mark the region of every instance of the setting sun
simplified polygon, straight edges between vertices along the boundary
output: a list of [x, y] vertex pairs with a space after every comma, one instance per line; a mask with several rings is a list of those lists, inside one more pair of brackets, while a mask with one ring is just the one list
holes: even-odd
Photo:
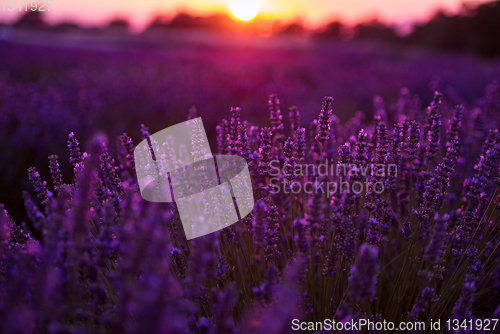
[[259, 1], [257, 0], [230, 0], [228, 6], [229, 10], [234, 17], [242, 21], [249, 21], [256, 17], [259, 12], [260, 8]]

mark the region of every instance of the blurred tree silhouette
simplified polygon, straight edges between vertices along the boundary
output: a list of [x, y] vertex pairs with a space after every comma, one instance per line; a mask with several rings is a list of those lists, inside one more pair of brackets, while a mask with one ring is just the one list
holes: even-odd
[[44, 21], [43, 16], [43, 12], [39, 11], [29, 11], [24, 14], [24, 15], [20, 17], [18, 21], [13, 24], [14, 27], [19, 28], [26, 28], [30, 29], [39, 28], [43, 28], [47, 26]]
[[493, 2], [482, 4], [475, 8], [464, 8], [464, 12], [458, 15], [453, 16], [449, 16], [441, 12], [437, 13], [428, 23], [417, 26], [413, 32], [406, 38], [407, 42], [437, 49], [463, 51], [471, 51], [485, 57], [495, 57], [500, 55], [500, 1], [498, 0]]
[[171, 19], [163, 16], [157, 16], [152, 22], [146, 30], [184, 29], [193, 29], [213, 31], [221, 31], [235, 33], [233, 32], [244, 33], [253, 33], [258, 32], [261, 28], [259, 25], [259, 19], [256, 19], [249, 22], [243, 22], [234, 20], [225, 13], [215, 14], [207, 16], [194, 16], [190, 14], [181, 12], [176, 15]]
[[307, 32], [303, 25], [299, 22], [292, 22], [292, 23], [285, 25], [280, 28], [278, 28], [280, 36], [281, 35], [303, 35]]
[[[347, 29], [340, 21], [334, 21], [316, 31], [315, 36], [333, 39], [348, 38], [414, 45], [418, 45], [433, 49], [476, 53], [484, 57], [492, 58], [500, 56], [500, 0], [496, 0], [473, 7], [464, 5], [462, 12], [456, 15], [448, 15], [443, 12], [439, 12], [427, 22], [417, 25], [413, 31], [407, 36], [401, 37], [396, 33], [394, 28], [376, 20], [359, 24], [352, 29]], [[264, 28], [273, 26], [260, 17], [249, 22], [240, 22], [223, 13], [215, 14], [208, 16], [194, 16], [188, 13], [180, 12], [172, 18], [158, 15], [149, 26], [147, 30], [182, 29], [193, 29], [244, 34], [252, 34], [271, 31], [281, 35], [303, 35], [307, 32], [300, 22], [294, 22], [287, 25], [275, 24], [273, 29]], [[79, 27], [72, 23], [61, 24], [50, 27], [43, 21], [43, 13], [38, 11], [28, 11], [12, 26], [16, 28], [39, 29], [50, 29], [61, 32], [78, 31]], [[107, 25], [108, 30], [119, 32], [127, 32], [130, 23], [122, 19], [115, 19]], [[103, 29], [84, 29], [90, 32], [102, 33]]]
[[127, 30], [129, 27], [130, 26], [128, 21], [126, 19], [118, 18], [113, 20], [108, 24], [108, 28], [111, 29], [116, 29]]
[[[427, 22], [416, 26], [412, 33], [404, 37], [398, 36], [393, 27], [384, 24], [375, 20], [357, 25], [354, 29], [353, 38], [361, 40], [369, 40], [416, 45], [434, 49], [467, 52], [472, 52], [490, 58], [500, 56], [500, 0], [490, 2], [473, 7], [464, 6], [463, 11], [459, 14], [451, 16], [439, 11], [434, 17]], [[342, 24], [336, 21], [329, 24], [316, 32], [316, 36], [332, 38], [337, 38], [342, 35]]]
[[341, 22], [337, 21], [333, 21], [318, 31], [317, 36], [323, 37], [334, 38], [340, 38], [343, 26]]
[[376, 20], [367, 23], [363, 23], [356, 26], [354, 30], [354, 37], [357, 39], [362, 39], [382, 41], [389, 42], [396, 42], [400, 40], [399, 36], [395, 32], [393, 28], [382, 23]]

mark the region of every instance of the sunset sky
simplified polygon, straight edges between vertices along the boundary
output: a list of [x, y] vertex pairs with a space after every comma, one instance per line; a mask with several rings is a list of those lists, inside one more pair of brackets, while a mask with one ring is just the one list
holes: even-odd
[[[260, 2], [260, 15], [266, 17], [287, 20], [299, 19], [311, 27], [315, 27], [335, 18], [351, 23], [376, 18], [391, 23], [398, 23], [425, 20], [439, 8], [453, 13], [458, 11], [464, 0], [254, 0]], [[55, 23], [70, 20], [87, 25], [102, 24], [110, 19], [118, 16], [127, 18], [137, 31], [148, 24], [155, 13], [163, 13], [171, 15], [175, 12], [181, 10], [202, 15], [211, 13], [215, 11], [227, 11], [229, 0], [106, 0], [54, 0], [50, 12], [46, 12], [47, 21]], [[4, 11], [0, 6], [0, 22], [13, 22], [20, 14], [17, 8], [14, 12]], [[487, 2], [487, 0], [465, 0], [466, 3], [473, 4]]]

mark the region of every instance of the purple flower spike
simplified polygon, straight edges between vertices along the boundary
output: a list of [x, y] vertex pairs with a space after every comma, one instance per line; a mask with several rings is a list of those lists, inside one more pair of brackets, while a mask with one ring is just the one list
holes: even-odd
[[174, 247], [171, 251], [170, 254], [177, 270], [178, 276], [182, 279], [186, 278], [185, 277], [186, 269], [182, 256], [182, 251], [179, 249]]
[[420, 319], [420, 314], [424, 312], [425, 310], [433, 300], [435, 296], [435, 292], [434, 288], [430, 287], [426, 287], [422, 292], [421, 296], [419, 297], [408, 316], [409, 321], [416, 321]]
[[380, 240], [380, 225], [375, 218], [370, 218], [368, 221], [367, 242], [372, 245], [376, 247], [380, 245], [381, 238]]
[[305, 219], [298, 219], [293, 222], [293, 225], [295, 229], [295, 234], [294, 239], [297, 246], [300, 252], [304, 255], [306, 255], [308, 251], [308, 247], [309, 245], [307, 233], [308, 227], [308, 225]]
[[451, 318], [461, 320], [466, 319], [470, 319], [471, 314], [471, 310], [472, 304], [474, 300], [475, 284], [476, 279], [471, 275], [467, 275], [463, 284], [461, 293], [458, 300], [455, 304], [453, 309]]
[[351, 274], [348, 287], [349, 291], [349, 296], [352, 302], [356, 303], [362, 300], [372, 301], [375, 298], [377, 281], [377, 277], [379, 272], [378, 255], [378, 249], [371, 245], [365, 243], [361, 245], [358, 256], [354, 265], [351, 270]]
[[272, 261], [274, 258], [278, 259], [281, 257], [281, 253], [278, 249], [278, 245], [279, 221], [279, 212], [277, 206], [269, 206], [266, 217], [266, 229], [265, 234], [266, 238], [265, 257], [268, 262]]
[[239, 138], [241, 122], [241, 109], [237, 107], [235, 108], [231, 108], [231, 119], [229, 127], [229, 137], [228, 146], [229, 144], [228, 150], [230, 153], [235, 155], [238, 154], [239, 148]]
[[265, 246], [266, 228], [267, 213], [268, 209], [266, 204], [263, 200], [259, 200], [255, 205], [255, 217], [254, 232], [253, 230], [254, 236], [253, 241], [256, 249], [261, 249]]
[[272, 126], [272, 130], [273, 134], [276, 138], [280, 138], [282, 134], [283, 130], [282, 115], [280, 109], [280, 103], [278, 98], [276, 94], [271, 94], [269, 97], [268, 106], [269, 104], [270, 118], [270, 122]]
[[284, 146], [284, 158], [285, 158], [283, 167], [285, 176], [289, 182], [293, 181], [295, 178], [294, 170], [296, 162], [295, 159], [294, 150], [295, 144], [293, 139], [292, 138], [288, 138], [285, 143]]
[[319, 115], [318, 124], [318, 130], [315, 139], [321, 144], [328, 140], [330, 135], [330, 125], [332, 112], [331, 105], [333, 101], [333, 97], [325, 97], [323, 101], [323, 105]]
[[259, 150], [261, 155], [261, 159], [259, 163], [259, 169], [261, 177], [268, 177], [271, 170], [270, 164], [271, 160], [272, 145], [271, 144], [272, 136], [272, 132], [270, 128], [263, 128], [261, 132], [261, 144]]
[[49, 164], [50, 172], [52, 176], [54, 184], [54, 190], [58, 190], [62, 185], [63, 184], [61, 171], [60, 170], [58, 160], [57, 161], [58, 157], [57, 155], [52, 155], [48, 157], [49, 161]]
[[83, 161], [83, 159], [82, 155], [80, 151], [79, 144], [73, 132], [69, 133], [68, 145], [70, 149], [70, 161], [74, 166], [76, 170], [79, 166], [80, 166]]
[[297, 164], [301, 165], [304, 163], [305, 155], [306, 144], [305, 139], [305, 128], [300, 128], [296, 130], [295, 134], [294, 147], [293, 145], [294, 151], [294, 159]]
[[294, 135], [296, 132], [300, 127], [300, 113], [297, 106], [293, 106], [289, 108], [289, 115], [291, 127], [291, 135]]
[[415, 121], [411, 121], [409, 129], [408, 143], [407, 146], [408, 159], [411, 163], [416, 157], [415, 155], [420, 144], [419, 145], [420, 129], [419, 124]]
[[402, 231], [403, 236], [406, 241], [409, 241], [411, 236], [411, 225], [407, 217], [404, 218], [404, 223], [401, 233]]
[[226, 119], [223, 119], [221, 123], [216, 127], [217, 135], [218, 153], [221, 154], [228, 154], [227, 147], [228, 149], [229, 143], [229, 124]]
[[35, 167], [32, 167], [28, 169], [29, 176], [29, 180], [30, 180], [33, 186], [38, 198], [42, 200], [42, 201], [45, 200], [47, 195], [46, 182], [42, 180], [38, 172]]

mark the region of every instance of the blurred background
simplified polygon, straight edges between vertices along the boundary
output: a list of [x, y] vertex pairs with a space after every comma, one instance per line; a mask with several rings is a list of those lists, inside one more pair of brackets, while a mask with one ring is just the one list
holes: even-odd
[[144, 123], [152, 133], [187, 119], [188, 111], [194, 105], [204, 122], [211, 145], [215, 151], [215, 127], [224, 118], [228, 118], [230, 107], [242, 107], [242, 118], [258, 126], [269, 126], [268, 94], [278, 93], [286, 129], [288, 125], [288, 108], [295, 105], [300, 109], [304, 127], [317, 117], [324, 95], [334, 96], [333, 110], [342, 123], [359, 116], [367, 123], [372, 121], [375, 100], [379, 109], [382, 104], [389, 122], [397, 122], [396, 115], [402, 99], [419, 100], [424, 107], [432, 98], [434, 90], [442, 91], [448, 104], [464, 103], [469, 111], [484, 104], [485, 88], [497, 87], [500, 74], [500, 1], [420, 0], [348, 0], [245, 0], [129, 1], [65, 0], [20, 2], [8, 0], [0, 5], [0, 151], [4, 160], [0, 167], [0, 199], [16, 222], [26, 220], [22, 198], [22, 190], [32, 191], [26, 170], [34, 165], [52, 189], [47, 156], [57, 153], [66, 182], [73, 178], [67, 145], [68, 134], [72, 131], [83, 145], [100, 131], [109, 137], [109, 148], [113, 153], [117, 136], [126, 131], [136, 144], [141, 140], [140, 127]]

